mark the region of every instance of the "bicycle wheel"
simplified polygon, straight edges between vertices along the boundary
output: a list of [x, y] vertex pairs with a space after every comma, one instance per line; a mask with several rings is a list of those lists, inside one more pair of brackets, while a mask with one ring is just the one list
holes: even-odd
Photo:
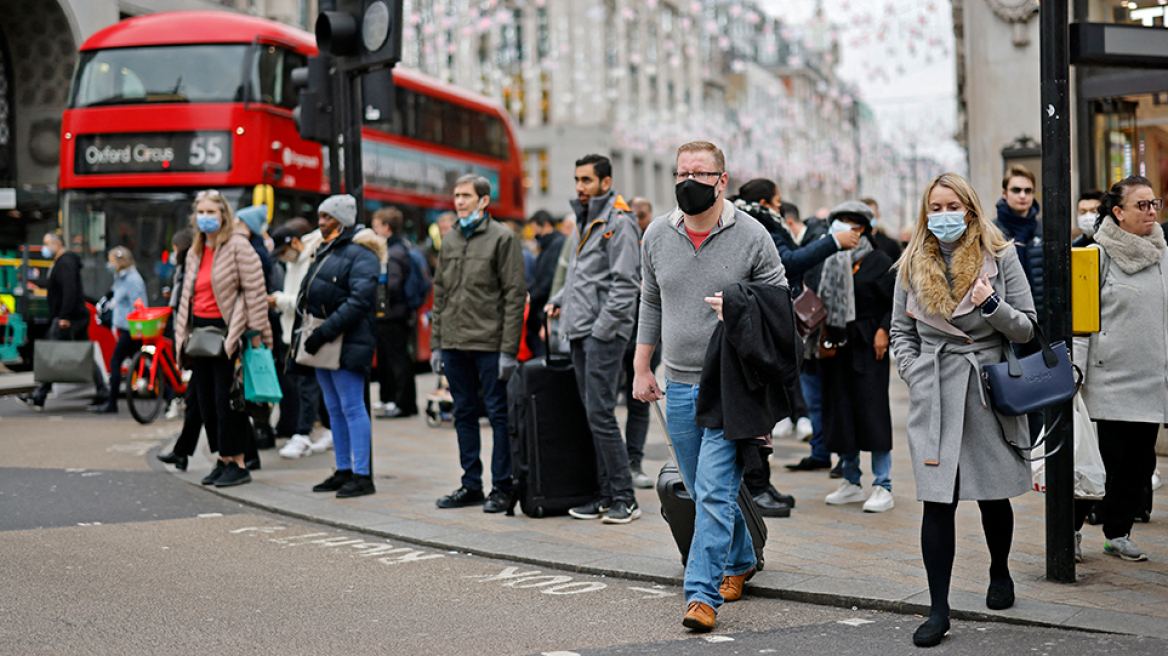
[[165, 403], [164, 390], [167, 383], [164, 374], [160, 371], [156, 372], [154, 386], [150, 385], [149, 375], [154, 363], [155, 354], [141, 351], [132, 359], [126, 381], [126, 399], [131, 414], [140, 424], [149, 424], [158, 417]]

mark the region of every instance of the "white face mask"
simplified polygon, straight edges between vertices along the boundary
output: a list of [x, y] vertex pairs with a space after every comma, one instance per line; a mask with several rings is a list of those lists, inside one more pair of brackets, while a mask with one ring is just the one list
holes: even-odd
[[1083, 234], [1092, 238], [1096, 231], [1095, 229], [1095, 225], [1098, 215], [1094, 211], [1078, 216], [1078, 227]]
[[830, 234], [834, 234], [839, 232], [853, 230], [856, 226], [850, 223], [838, 219], [834, 220], [829, 229]]

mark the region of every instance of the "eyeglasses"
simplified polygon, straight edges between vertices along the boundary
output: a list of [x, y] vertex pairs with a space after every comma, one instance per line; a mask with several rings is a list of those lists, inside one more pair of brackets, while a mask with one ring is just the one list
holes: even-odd
[[720, 172], [705, 172], [701, 171], [687, 172], [679, 172], [675, 170], [673, 174], [677, 182], [681, 182], [687, 179], [695, 179], [701, 181], [707, 181], [713, 178], [721, 177], [722, 173]]
[[201, 191], [196, 194], [195, 199], [197, 201], [203, 200], [209, 198], [220, 198], [223, 196], [217, 190], [213, 189], [209, 189], [207, 190]]
[[1013, 194], [1017, 194], [1034, 195], [1034, 188], [1029, 188], [1011, 187], [1008, 191]]
[[1153, 200], [1144, 200], [1136, 201], [1135, 204], [1139, 211], [1144, 212], [1148, 211], [1150, 208], [1159, 211], [1163, 209], [1164, 205], [1164, 201], [1161, 199], [1155, 199]]

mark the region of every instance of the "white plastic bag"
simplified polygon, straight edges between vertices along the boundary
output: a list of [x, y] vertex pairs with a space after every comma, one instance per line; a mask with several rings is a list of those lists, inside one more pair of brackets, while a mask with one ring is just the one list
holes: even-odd
[[[1105, 492], [1106, 473], [1100, 453], [1094, 424], [1091, 420], [1081, 394], [1076, 394], [1073, 401], [1074, 459], [1075, 464], [1074, 479], [1074, 497], [1084, 499], [1102, 499]], [[1033, 487], [1036, 491], [1045, 493], [1045, 458], [1032, 462]], [[1035, 457], [1041, 456], [1040, 448], [1033, 451]]]

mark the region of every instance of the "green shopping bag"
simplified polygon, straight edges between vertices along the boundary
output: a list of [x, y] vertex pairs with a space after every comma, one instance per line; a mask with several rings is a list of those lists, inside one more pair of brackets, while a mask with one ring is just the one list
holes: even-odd
[[257, 403], [279, 403], [283, 396], [280, 386], [272, 351], [265, 347], [254, 348], [249, 346], [243, 352], [243, 370], [244, 396], [247, 401]]

